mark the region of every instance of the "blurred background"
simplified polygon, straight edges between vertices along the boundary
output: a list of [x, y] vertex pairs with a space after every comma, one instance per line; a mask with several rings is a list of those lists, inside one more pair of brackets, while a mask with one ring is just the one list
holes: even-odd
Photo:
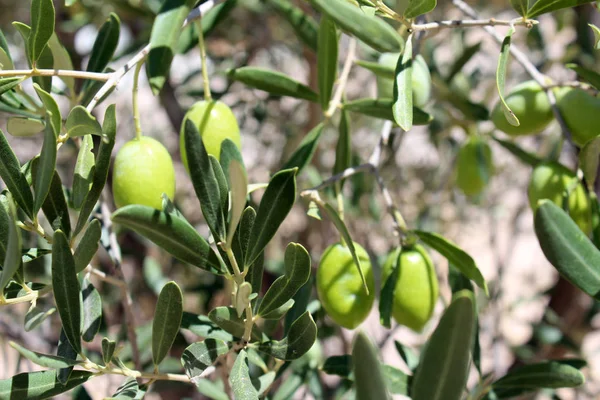
[[[482, 371], [499, 376], [517, 364], [572, 355], [588, 359], [587, 383], [582, 389], [558, 391], [561, 399], [600, 399], [600, 306], [559, 277], [542, 254], [533, 230], [533, 220], [526, 193], [531, 169], [492, 140], [494, 174], [485, 192], [477, 198], [467, 198], [454, 184], [456, 154], [468, 131], [489, 135], [494, 126], [483, 117], [497, 102], [495, 75], [500, 46], [480, 28], [434, 32], [419, 38], [417, 48], [429, 65], [434, 79], [434, 94], [425, 109], [436, 117], [431, 125], [403, 133], [396, 129], [383, 157], [382, 175], [409, 227], [438, 231], [460, 245], [476, 260], [490, 286], [490, 299], [479, 294]], [[207, 36], [211, 93], [233, 109], [242, 131], [242, 150], [251, 183], [263, 183], [284, 163], [308, 131], [321, 121], [321, 106], [290, 98], [281, 99], [227, 80], [226, 69], [249, 65], [267, 67], [287, 74], [316, 89], [316, 54], [301, 43], [286, 20], [277, 11], [275, 0], [230, 0], [232, 10]], [[201, 233], [208, 234], [190, 180], [181, 163], [178, 134], [185, 110], [204, 96], [195, 28], [184, 29], [169, 80], [160, 94], [154, 97], [144, 76], [140, 83], [141, 122], [144, 134], [160, 140], [171, 152], [177, 170], [176, 204]], [[124, 259], [123, 270], [131, 291], [143, 360], [150, 360], [150, 325], [158, 293], [165, 282], [174, 279], [185, 289], [185, 311], [201, 313], [224, 301], [223, 283], [197, 269], [179, 263], [141, 237], [128, 232], [119, 233]], [[56, 0], [56, 32], [73, 59], [74, 69], [85, 69], [98, 29], [112, 11], [121, 19], [120, 43], [111, 67], [117, 69], [148, 42], [154, 16], [161, 5], [161, 0], [78, 0], [71, 8]], [[540, 23], [530, 30], [520, 28], [513, 38], [513, 44], [523, 49], [537, 67], [559, 83], [575, 80], [576, 74], [564, 66], [571, 61], [593, 69], [597, 62], [593, 33], [586, 24], [599, 20], [597, 8], [588, 5], [539, 17]], [[353, 239], [368, 250], [376, 271], [397, 242], [380, 193], [372, 177], [358, 175], [345, 186], [346, 220]], [[54, 352], [60, 331], [57, 318], [49, 318], [33, 332], [24, 332], [22, 321], [28, 306], [4, 307], [0, 310], [0, 380], [36, 368], [6, 344], [10, 339], [42, 353]], [[325, 248], [339, 239], [330, 221], [318, 221], [307, 216], [308, 204], [299, 199], [266, 254], [265, 287], [281, 273], [284, 247], [290, 241], [300, 242], [310, 251], [315, 269]], [[389, 331], [379, 325], [377, 306], [363, 327], [381, 347], [385, 362], [405, 369], [393, 346], [395, 340], [418, 349], [432, 331], [445, 302], [450, 301], [447, 261], [432, 252], [442, 289], [436, 316], [420, 335], [400, 326]], [[571, 168], [576, 164], [576, 150], [566, 142], [563, 146], [559, 125], [554, 122], [540, 135], [517, 140], [520, 146], [543, 157], [556, 158]], [[22, 42], [11, 21], [29, 22], [29, 1], [0, 0], [0, 28], [6, 37], [17, 68], [27, 68]], [[299, 190], [313, 187], [332, 174], [338, 130], [331, 125], [325, 131], [311, 166], [299, 176]], [[116, 150], [135, 135], [131, 104], [132, 74], [127, 74], [111, 97], [93, 112], [100, 119], [107, 104], [116, 103], [118, 128]], [[351, 113], [353, 152], [356, 164], [366, 162], [378, 142], [384, 121]], [[119, 289], [97, 282], [104, 301], [104, 318], [101, 333], [126, 340]], [[340, 354], [352, 338], [351, 331], [335, 331], [331, 322], [321, 317], [318, 322], [324, 355]], [[347, 90], [347, 99], [378, 96], [374, 74], [358, 66], [353, 66]], [[468, 2], [484, 18], [512, 19], [517, 17], [507, 0]], [[90, 381], [77, 396], [100, 399], [111, 394], [124, 380], [115, 375]], [[203, 398], [189, 386], [157, 382], [148, 399]], [[20, 160], [28, 160], [41, 150], [42, 137], [18, 138], [7, 135]], [[66, 144], [59, 153], [58, 166], [64, 184], [71, 185], [77, 152], [75, 147]], [[163, 372], [179, 372], [179, 354], [195, 337], [188, 332], [177, 341]], [[448, 2], [440, 2], [427, 21], [466, 18]], [[480, 49], [448, 83], [443, 78], [467, 50], [477, 45]], [[518, 63], [511, 61], [507, 89], [530, 78]], [[109, 256], [101, 248], [95, 261], [103, 271], [111, 272]], [[361, 60], [376, 61], [379, 55], [361, 44], [357, 52]], [[49, 267], [42, 257], [27, 273], [44, 276]], [[287, 0], [314, 16], [319, 17], [305, 0]], [[347, 51], [349, 37], [341, 35], [340, 68]], [[339, 382], [325, 375], [321, 384], [332, 390]], [[42, 298], [37, 305], [52, 310], [52, 298]], [[0, 129], [5, 130], [7, 114], [0, 113]], [[303, 389], [294, 398], [311, 398], [311, 394]], [[58, 95], [59, 105], [66, 111], [70, 104]], [[100, 351], [100, 341], [89, 343], [89, 349]], [[31, 91], [31, 81], [24, 82], [24, 90]], [[253, 201], [258, 202], [262, 192], [253, 193]], [[53, 84], [59, 88], [62, 82], [54, 77]], [[542, 393], [534, 398], [552, 398]], [[475, 372], [470, 383], [478, 381]]]

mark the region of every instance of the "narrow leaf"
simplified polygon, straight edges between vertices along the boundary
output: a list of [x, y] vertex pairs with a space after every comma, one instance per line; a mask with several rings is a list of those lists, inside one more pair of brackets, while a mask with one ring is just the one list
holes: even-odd
[[185, 349], [181, 357], [181, 363], [185, 370], [186, 374], [195, 385], [202, 378], [201, 375], [207, 368], [217, 362], [219, 358], [229, 352], [229, 347], [224, 341], [213, 339], [206, 339], [206, 340], [192, 344]]
[[250, 87], [265, 91], [276, 96], [288, 96], [296, 98], [308, 100], [314, 102], [319, 102], [319, 95], [307, 86], [297, 81], [286, 75], [279, 72], [263, 68], [249, 67], [243, 67], [227, 71], [228, 78], [232, 80], [239, 81]]
[[[351, 133], [350, 120], [347, 109], [342, 109], [340, 116], [339, 131], [338, 140], [336, 146], [336, 157], [332, 175], [336, 175], [351, 167], [352, 161], [352, 150]], [[343, 180], [339, 186], [343, 185]]]
[[600, 162], [600, 137], [595, 137], [586, 143], [579, 153], [579, 168], [583, 171], [586, 182], [591, 191], [594, 191], [594, 186], [597, 176], [597, 172]]
[[22, 373], [5, 380], [0, 380], [0, 398], [7, 399], [15, 398], [32, 399], [42, 399], [49, 398], [68, 391], [84, 383], [94, 376], [93, 372], [83, 371], [73, 371], [68, 381], [64, 384], [59, 382], [54, 370], [26, 373]]
[[245, 350], [241, 350], [236, 359], [229, 376], [229, 380], [235, 400], [257, 400], [259, 396], [251, 381], [247, 354]]
[[94, 219], [88, 226], [79, 243], [74, 253], [74, 257], [76, 272], [78, 273], [84, 270], [89, 264], [97, 251], [102, 232], [102, 228], [98, 219]]
[[[54, 68], [61, 70], [74, 70], [71, 58], [67, 50], [60, 42], [56, 33], [53, 33], [48, 42], [48, 46], [54, 60]], [[59, 78], [65, 83], [69, 91], [69, 95], [72, 99], [75, 95], [75, 79], [71, 77], [60, 76]], [[60, 132], [60, 129], [56, 131]], [[52, 111], [54, 116], [54, 111]]]
[[499, 398], [503, 398], [502, 392], [511, 392], [510, 397], [520, 394], [544, 388], [556, 388], [577, 387], [583, 385], [585, 381], [585, 377], [577, 368], [559, 361], [549, 361], [540, 363], [522, 366], [514, 369], [492, 384], [492, 388], [497, 394]]
[[586, 81], [590, 83], [595, 89], [600, 90], [600, 74], [592, 70], [583, 67], [576, 64], [566, 64], [566, 67], [573, 70], [582, 78]]
[[338, 36], [336, 27], [333, 21], [325, 14], [321, 19], [319, 28], [318, 39], [317, 64], [318, 78], [318, 84], [321, 104], [323, 111], [327, 110], [330, 102], [334, 84], [336, 79], [338, 63]]
[[292, 324], [286, 337], [279, 341], [273, 340], [261, 343], [258, 347], [259, 350], [281, 360], [293, 360], [298, 358], [305, 354], [313, 345], [317, 336], [317, 327], [309, 311], [307, 311]]
[[405, 131], [409, 131], [413, 125], [413, 112], [412, 73], [413, 54], [412, 53], [412, 33], [406, 41], [406, 46], [403, 55], [399, 59], [396, 67], [393, 92], [394, 100], [392, 108], [395, 122]]
[[[101, 27], [95, 40], [90, 56], [86, 71], [91, 72], [103, 72], [114, 54], [118, 44], [120, 32], [120, 18], [114, 13], [110, 13], [110, 15]], [[81, 91], [87, 94], [92, 86], [93, 81], [85, 80]]]
[[183, 295], [181, 290], [175, 282], [170, 282], [165, 285], [160, 294], [157, 303], [152, 328], [152, 353], [154, 365], [158, 366], [168, 353], [179, 331], [183, 312]]
[[495, 136], [492, 136], [493, 140], [500, 144], [503, 147], [511, 153], [518, 159], [525, 164], [534, 167], [543, 161], [542, 159], [536, 155], [525, 150], [515, 143], [511, 141], [501, 139]]
[[54, 171], [50, 187], [49, 192], [42, 206], [43, 211], [54, 230], [60, 229], [69, 237], [71, 233], [71, 227], [68, 207], [61, 181], [57, 171]]
[[52, 0], [32, 0], [31, 9], [31, 32], [28, 41], [28, 49], [32, 65], [36, 65], [37, 60], [39, 59], [50, 38], [54, 32], [55, 18], [55, 10]]
[[93, 178], [93, 171], [95, 160], [93, 152], [94, 143], [91, 135], [86, 135], [82, 137], [81, 146], [79, 149], [74, 171], [72, 194], [73, 207], [79, 210], [90, 189]]
[[87, 342], [91, 342], [99, 331], [102, 320], [102, 299], [99, 292], [97, 290], [87, 278], [84, 278], [82, 285], [83, 313], [82, 324], [82, 339]]
[[309, 164], [314, 154], [317, 147], [324, 128], [324, 124], [320, 123], [307, 134], [290, 158], [281, 169], [288, 169], [296, 167], [298, 168], [298, 173], [307, 165]]
[[102, 355], [105, 365], [108, 365], [111, 361], [115, 351], [116, 347], [116, 342], [104, 337], [102, 341]]
[[505, 100], [504, 96], [506, 76], [507, 73], [510, 51], [511, 38], [515, 31], [514, 27], [511, 27], [508, 32], [501, 46], [501, 51], [497, 66], [496, 79], [497, 87], [500, 99], [500, 103], [504, 112], [505, 117], [510, 124], [514, 126], [519, 126], [520, 124], [519, 120], [514, 113], [509, 107]]
[[81, 362], [57, 356], [49, 355], [44, 354], [32, 351], [25, 348], [16, 343], [11, 341], [9, 342], [10, 346], [19, 352], [23, 357], [36, 364], [43, 367], [54, 369], [66, 368], [81, 364]]
[[0, 176], [7, 188], [11, 193], [17, 204], [21, 207], [28, 217], [33, 218], [33, 197], [29, 185], [21, 171], [21, 167], [17, 158], [5, 137], [4, 133], [0, 129]]
[[510, 0], [511, 5], [516, 12], [523, 17], [526, 19], [529, 6], [529, 0]]
[[[393, 106], [394, 102], [393, 99], [385, 99], [387, 98], [377, 99], [366, 98], [364, 99], [358, 99], [344, 104], [344, 109], [348, 111], [356, 112], [376, 118], [395, 121]], [[432, 116], [419, 108], [413, 107], [412, 112], [414, 125], [427, 125], [433, 120]]]
[[431, 12], [435, 8], [437, 4], [437, 0], [410, 0], [408, 6], [404, 11], [404, 18], [414, 18], [421, 15]]
[[15, 137], [30, 137], [36, 135], [41, 132], [45, 129], [45, 125], [43, 121], [37, 118], [19, 117], [9, 117], [7, 124], [7, 129], [8, 133]]
[[49, 192], [55, 171], [56, 166], [57, 148], [56, 134], [51, 123], [47, 122], [45, 131], [44, 132], [44, 140], [34, 178], [34, 191], [35, 195], [34, 200], [34, 215], [38, 212], [42, 206]]
[[38, 85], [34, 83], [33, 87], [43, 103], [51, 122], [53, 131], [57, 137], [60, 134], [62, 126], [62, 119], [60, 111], [58, 106], [56, 102], [52, 96]]
[[376, 349], [371, 341], [363, 332], [359, 332], [355, 338], [353, 345], [352, 352], [353, 369], [356, 389], [356, 399], [359, 400], [382, 399], [380, 400], [390, 399], [390, 397], [381, 368], [381, 363]]
[[227, 243], [231, 244], [236, 230], [243, 213], [246, 204], [248, 180], [245, 168], [241, 163], [233, 159], [229, 165], [229, 179], [231, 187], [231, 212], [229, 225], [227, 231]]
[[591, 3], [595, 0], [537, 0], [529, 9], [527, 13], [527, 18], [534, 18], [540, 15], [562, 9], [567, 8], [575, 7], [584, 4]]
[[308, 15], [301, 9], [295, 6], [286, 0], [266, 0], [266, 2], [272, 6], [292, 27], [296, 34], [304, 44], [314, 51], [317, 51], [318, 45], [318, 25], [312, 17]]
[[[8, 230], [7, 234], [8, 238], [6, 245], [5, 255], [3, 259], [2, 268], [0, 272], [0, 298], [2, 297], [2, 293], [21, 265], [22, 261], [21, 252], [22, 243], [21, 232], [17, 225], [17, 212], [10, 193], [7, 194], [8, 206]], [[0, 207], [5, 208], [1, 204]]]
[[[210, 311], [208, 316], [210, 320], [220, 328], [237, 338], [242, 338], [245, 330], [245, 320], [239, 316], [236, 310], [232, 307], [217, 307]], [[261, 341], [263, 335], [254, 324], [251, 335], [252, 341]]]
[[186, 329], [199, 336], [205, 338], [211, 338], [229, 342], [234, 340], [234, 337], [229, 333], [222, 329], [212, 321], [206, 315], [198, 315], [186, 312], [184, 312], [182, 319], [181, 328]]
[[103, 129], [96, 119], [87, 109], [80, 105], [78, 105], [72, 109], [67, 118], [65, 127], [69, 136], [74, 137], [90, 134], [100, 135], [103, 133]]

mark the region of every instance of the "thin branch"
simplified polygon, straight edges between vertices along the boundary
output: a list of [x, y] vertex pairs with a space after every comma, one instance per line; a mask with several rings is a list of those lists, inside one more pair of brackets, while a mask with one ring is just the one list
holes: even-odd
[[413, 24], [411, 28], [414, 31], [423, 31], [438, 30], [448, 28], [469, 28], [474, 27], [497, 26], [523, 26], [529, 29], [538, 23], [538, 21], [532, 20], [524, 20], [520, 19], [516, 20], [498, 20], [494, 18], [488, 19], [458, 20], [438, 21], [422, 24]]
[[351, 69], [353, 65], [354, 59], [356, 58], [356, 54], [357, 42], [353, 37], [350, 41], [348, 52], [338, 83], [335, 94], [330, 102], [329, 107], [325, 114], [325, 118], [331, 118], [342, 101], [343, 95], [345, 91]]
[[80, 79], [87, 79], [99, 81], [108, 81], [111, 75], [110, 73], [100, 73], [72, 70], [50, 69], [30, 69], [26, 70], [0, 70], [0, 78], [13, 77], [23, 77], [41, 76], [46, 77], [50, 76], [79, 78]]

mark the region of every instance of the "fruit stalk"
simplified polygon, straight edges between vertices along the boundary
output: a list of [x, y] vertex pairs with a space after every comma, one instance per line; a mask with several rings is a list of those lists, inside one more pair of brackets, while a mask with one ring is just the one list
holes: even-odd
[[500, 20], [493, 18], [487, 19], [459, 20], [436, 21], [423, 24], [413, 24], [411, 28], [414, 31], [424, 31], [437, 30], [447, 28], [465, 28], [491, 26], [523, 26], [529, 29], [538, 24], [538, 21], [534, 20], [524, 20], [521, 18], [514, 20]]
[[209, 102], [213, 99], [212, 98], [210, 87], [210, 84], [206, 59], [206, 50], [203, 31], [201, 21], [201, 17], [196, 21], [198, 32], [198, 38], [199, 46], [201, 61], [201, 67], [203, 79], [204, 93], [204, 99]]
[[74, 70], [52, 69], [29, 69], [25, 70], [0, 70], [0, 78], [11, 77], [20, 77], [47, 76], [69, 77], [81, 79], [87, 79], [99, 81], [109, 81], [111, 73], [101, 73], [82, 71]]
[[136, 138], [140, 139], [142, 135], [141, 121], [140, 117], [138, 101], [139, 83], [139, 77], [142, 65], [144, 64], [145, 59], [137, 63], [134, 74], [133, 86], [132, 91], [132, 104], [135, 129]]

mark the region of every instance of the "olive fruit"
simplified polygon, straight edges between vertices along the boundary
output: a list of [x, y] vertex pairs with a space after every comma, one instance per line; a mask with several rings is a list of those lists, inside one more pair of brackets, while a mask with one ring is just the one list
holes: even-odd
[[594, 96], [583, 89], [567, 88], [563, 88], [556, 91], [557, 105], [565, 122], [571, 133], [573, 142], [582, 148], [590, 139], [600, 135], [600, 124], [598, 124], [598, 117], [600, 114], [600, 98]]
[[208, 154], [213, 156], [219, 160], [222, 142], [226, 139], [230, 139], [236, 144], [238, 148], [241, 148], [241, 137], [239, 127], [235, 116], [229, 107], [224, 103], [220, 101], [198, 101], [188, 111], [185, 116], [182, 124], [180, 138], [180, 144], [181, 158], [185, 167], [189, 172], [184, 136], [185, 122], [188, 118], [195, 124], [199, 131], [206, 150]]
[[[429, 69], [424, 59], [421, 55], [416, 55], [413, 61], [412, 72], [412, 80], [413, 102], [416, 107], [423, 107], [428, 101], [431, 94], [431, 77]], [[381, 98], [392, 98], [394, 81], [386, 78], [377, 77], [378, 96]], [[379, 63], [384, 66], [395, 69], [400, 54], [396, 53], [383, 53], [379, 59]]]
[[354, 329], [364, 321], [370, 313], [374, 300], [374, 277], [369, 257], [365, 249], [356, 243], [354, 245], [367, 285], [369, 293], [367, 294], [363, 285], [360, 274], [349, 249], [346, 245], [339, 243], [330, 246], [325, 250], [317, 271], [316, 284], [319, 298], [324, 309], [334, 322], [348, 329]]
[[459, 151], [457, 157], [456, 172], [457, 186], [468, 196], [476, 196], [480, 194], [486, 186], [493, 173], [493, 165], [491, 149], [486, 140], [477, 136], [471, 136], [463, 145]]
[[[576, 179], [576, 175], [570, 170], [561, 164], [554, 162], [545, 162], [536, 166], [533, 171], [528, 189], [529, 200], [531, 208], [535, 211], [538, 201], [542, 199], [549, 199], [561, 208], [563, 204], [563, 194]], [[591, 203], [585, 189], [580, 182], [571, 193], [568, 199], [569, 214], [574, 221], [585, 234], [591, 234], [592, 222]]]
[[140, 204], [158, 209], [162, 209], [162, 200], [161, 196], [164, 192], [171, 200], [175, 193], [175, 173], [173, 164], [170, 154], [162, 144], [153, 138], [142, 136], [126, 143], [118, 152], [114, 161], [112, 186], [115, 204], [117, 208], [132, 204]]
[[522, 83], [514, 87], [505, 98], [508, 107], [514, 112], [515, 116], [519, 119], [520, 125], [516, 126], [510, 124], [505, 116], [503, 108], [500, 102], [497, 103], [492, 112], [491, 119], [496, 128], [512, 136], [517, 136], [535, 134], [540, 132], [553, 120], [553, 113], [549, 101], [545, 92], [537, 82], [530, 80]]
[[406, 326], [419, 333], [432, 316], [438, 296], [439, 289], [437, 276], [431, 259], [425, 249], [419, 245], [394, 250], [387, 258], [384, 264], [382, 274], [382, 288], [391, 276], [397, 261], [400, 256], [397, 281], [395, 286], [392, 309], [392, 315], [398, 324]]

